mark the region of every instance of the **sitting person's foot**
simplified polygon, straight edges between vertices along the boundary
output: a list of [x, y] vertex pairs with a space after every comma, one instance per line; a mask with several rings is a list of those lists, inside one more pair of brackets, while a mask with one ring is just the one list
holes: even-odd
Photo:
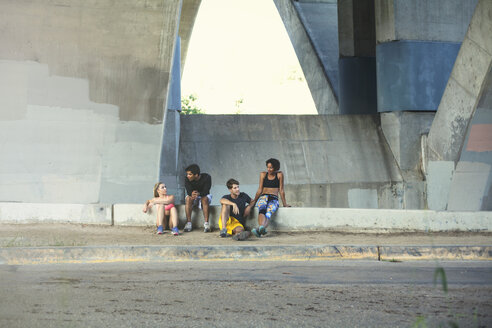
[[192, 230], [192, 224], [191, 222], [187, 222], [183, 230], [185, 231], [183, 232], [191, 232]]
[[247, 239], [249, 237], [250, 233], [249, 231], [244, 231], [244, 230], [239, 233], [234, 235], [232, 238], [234, 240], [239, 241], [243, 241]]
[[172, 230], [173, 235], [175, 236], [179, 235], [179, 231], [177, 227], [173, 227]]
[[209, 232], [211, 231], [210, 224], [209, 222], [204, 222], [204, 232]]
[[164, 233], [163, 228], [162, 224], [161, 226], [160, 224], [157, 228], [157, 234], [159, 234], [159, 235]]
[[264, 226], [260, 226], [258, 230], [259, 234], [262, 235], [266, 235], [268, 233], [265, 227]]
[[227, 228], [226, 230], [225, 228], [221, 230], [220, 233], [220, 237], [224, 238], [227, 237]]
[[257, 228], [253, 228], [251, 231], [251, 233], [252, 233], [258, 238], [262, 237], [261, 236]]

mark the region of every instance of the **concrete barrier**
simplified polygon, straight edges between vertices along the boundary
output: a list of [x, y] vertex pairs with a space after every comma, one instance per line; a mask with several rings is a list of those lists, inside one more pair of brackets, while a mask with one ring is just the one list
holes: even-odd
[[[279, 231], [331, 230], [351, 232], [387, 232], [410, 231], [477, 231], [492, 232], [492, 211], [461, 212], [421, 210], [363, 209], [337, 208], [280, 208], [271, 222], [271, 228]], [[151, 209], [148, 213], [142, 213], [142, 204], [116, 204], [112, 205], [94, 204], [44, 204], [22, 203], [0, 203], [0, 223], [20, 223], [43, 222], [102, 224], [128, 226], [155, 226], [156, 218], [155, 210]], [[218, 229], [218, 221], [220, 214], [220, 206], [210, 206], [210, 220], [212, 228]], [[198, 229], [203, 227], [203, 215], [201, 210], [194, 209], [192, 215], [193, 228]], [[177, 205], [179, 224], [180, 229], [185, 225], [186, 218], [184, 205]], [[257, 225], [258, 210], [255, 208], [253, 215], [246, 220], [247, 227], [251, 228]]]
[[26, 223], [39, 222], [54, 223], [52, 222], [71, 223], [104, 224], [112, 225], [112, 206], [105, 204], [58, 204], [36, 203], [0, 203], [0, 223]]
[[[461, 212], [418, 210], [365, 209], [331, 208], [280, 208], [271, 223], [273, 229], [285, 231], [308, 230], [331, 230], [356, 232], [361, 231], [389, 232], [406, 231], [492, 231], [492, 212]], [[155, 211], [146, 214], [142, 212], [142, 204], [114, 204], [114, 225], [154, 225], [156, 220]], [[220, 206], [210, 206], [210, 221], [213, 228], [218, 229], [218, 220], [220, 213]], [[194, 228], [203, 228], [203, 215], [201, 210], [193, 209], [192, 220]], [[185, 224], [186, 219], [184, 205], [177, 205], [180, 228]], [[246, 220], [246, 225], [251, 228], [257, 225], [258, 212], [256, 207], [253, 215]]]

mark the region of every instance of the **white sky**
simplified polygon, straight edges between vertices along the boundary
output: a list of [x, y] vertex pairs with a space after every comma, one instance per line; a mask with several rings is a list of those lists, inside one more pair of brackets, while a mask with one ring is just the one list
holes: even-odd
[[182, 77], [182, 97], [194, 93], [198, 98], [198, 105], [208, 114], [232, 114], [237, 112], [236, 101], [243, 98], [243, 102], [239, 107], [241, 114], [317, 114], [314, 103], [295, 53], [282, 21], [272, 0], [202, 0], [193, 30]]

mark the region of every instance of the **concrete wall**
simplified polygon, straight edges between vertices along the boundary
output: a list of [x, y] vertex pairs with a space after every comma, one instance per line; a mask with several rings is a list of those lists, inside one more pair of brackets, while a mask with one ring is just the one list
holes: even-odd
[[434, 113], [418, 112], [389, 112], [380, 114], [381, 122], [381, 128], [399, 168], [403, 178], [405, 204], [404, 208], [411, 209], [422, 209], [427, 208], [427, 201], [425, 192], [426, 188], [424, 175], [422, 173], [421, 158], [421, 136], [428, 133], [434, 117]]
[[78, 203], [140, 202], [145, 192], [158, 178], [162, 123], [181, 4], [180, 0], [157, 0], [141, 2], [126, 1], [120, 2], [105, 0], [94, 2], [76, 1], [60, 3], [34, 0], [19, 1], [0, 1], [0, 19], [2, 26], [0, 37], [0, 150], [0, 201]]
[[[492, 79], [491, 75], [492, 57], [492, 2], [479, 0], [477, 6], [459, 53], [439, 107], [428, 136], [427, 143], [428, 190], [436, 189], [439, 184], [451, 182], [449, 194], [441, 196], [436, 202], [440, 208], [445, 207], [454, 210], [489, 210], [492, 206], [490, 202], [492, 147], [490, 143], [492, 133], [491, 116], [492, 104], [490, 100], [492, 92]], [[442, 175], [436, 170], [431, 170], [432, 167], [449, 167], [453, 170], [447, 169], [448, 174]]]
[[402, 194], [403, 186], [399, 185], [402, 180], [399, 170], [383, 137], [379, 132], [376, 117], [367, 115], [349, 116], [327, 115], [318, 116], [224, 115], [194, 115], [181, 117], [181, 136], [179, 156], [179, 183], [183, 189], [184, 177], [184, 168], [191, 163], [198, 163], [203, 171], [211, 174], [213, 181], [212, 192], [214, 196], [213, 204], [217, 204], [221, 196], [227, 193], [225, 182], [232, 176], [240, 181], [242, 190], [253, 196], [258, 188], [259, 173], [265, 169], [265, 161], [270, 157], [278, 158], [281, 163], [281, 169], [285, 174], [286, 191], [288, 203], [296, 206], [313, 207], [355, 207], [378, 208], [399, 208], [403, 207]]

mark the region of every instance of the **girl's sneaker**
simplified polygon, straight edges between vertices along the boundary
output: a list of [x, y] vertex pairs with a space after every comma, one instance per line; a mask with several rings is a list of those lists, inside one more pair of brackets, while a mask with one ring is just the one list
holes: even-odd
[[259, 232], [256, 228], [254, 228], [250, 231], [258, 238], [262, 237], [261, 236]]
[[159, 226], [158, 226], [157, 230], [157, 234], [159, 234], [159, 235], [164, 233], [163, 228], [163, 226], [161, 225]]
[[177, 227], [173, 227], [172, 230], [173, 235], [175, 236], [179, 235], [179, 231]]
[[265, 227], [264, 226], [260, 226], [258, 230], [259, 234], [262, 235], [266, 235], [268, 233]]

